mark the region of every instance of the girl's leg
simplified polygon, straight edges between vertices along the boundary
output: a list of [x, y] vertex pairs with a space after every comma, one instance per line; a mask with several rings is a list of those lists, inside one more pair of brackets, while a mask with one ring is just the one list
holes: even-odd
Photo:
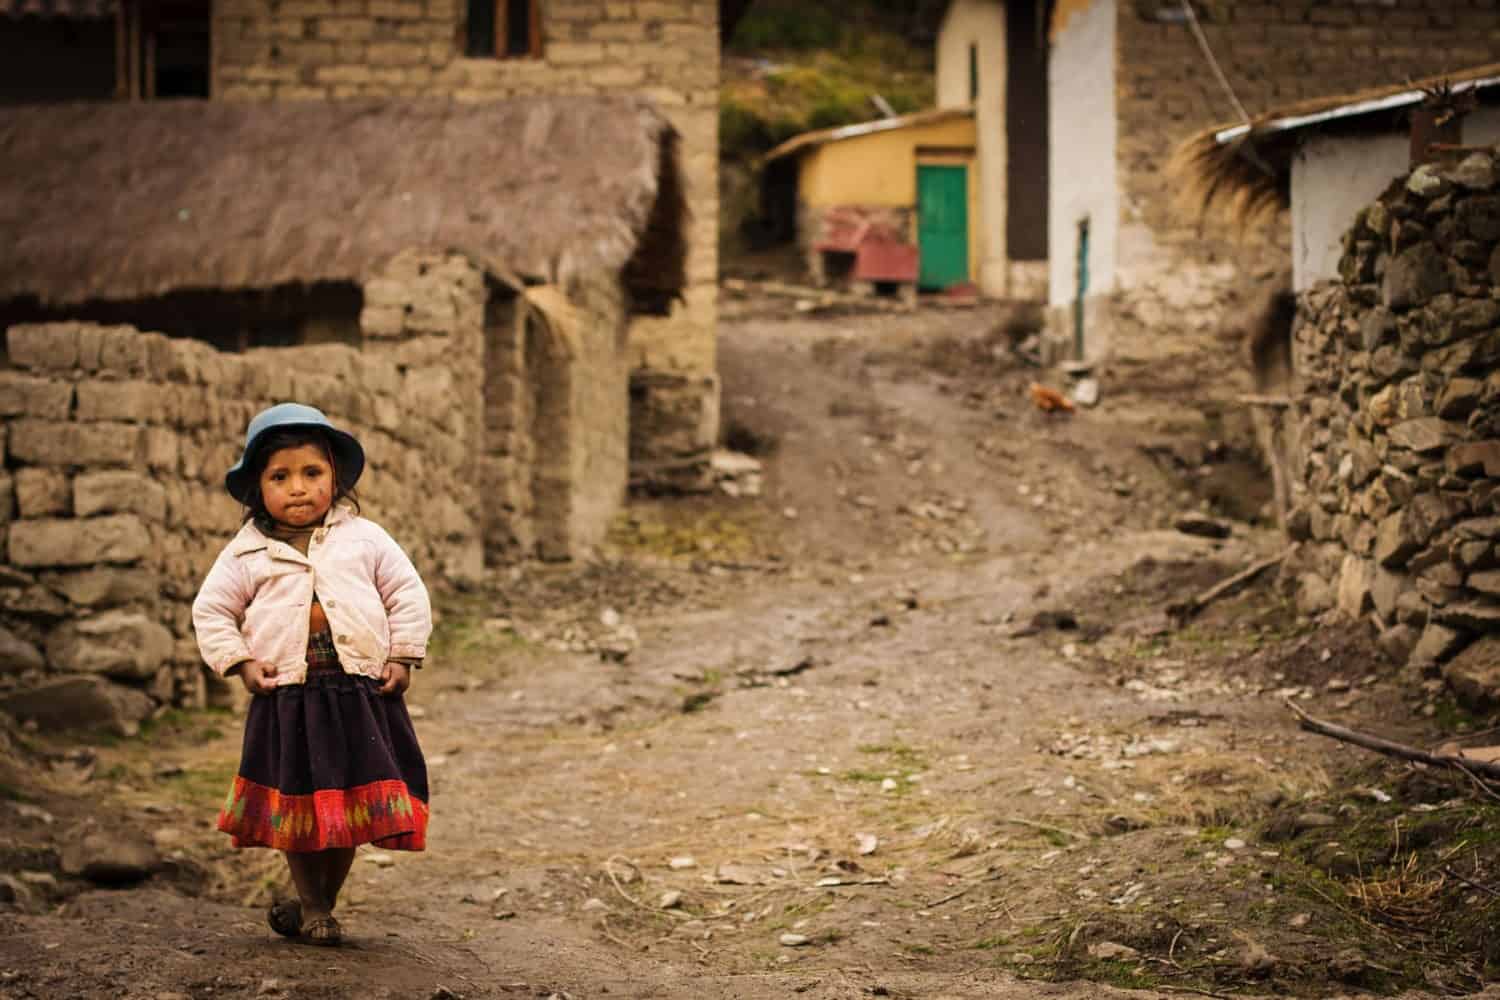
[[355, 848], [332, 848], [321, 852], [323, 866], [322, 875], [322, 890], [330, 911], [336, 906], [338, 897], [351, 868], [355, 855]]
[[330, 915], [331, 905], [325, 894], [323, 873], [325, 866], [323, 859], [324, 852], [297, 852], [287, 851], [285, 855], [292, 878], [300, 899], [304, 926], [314, 920]]

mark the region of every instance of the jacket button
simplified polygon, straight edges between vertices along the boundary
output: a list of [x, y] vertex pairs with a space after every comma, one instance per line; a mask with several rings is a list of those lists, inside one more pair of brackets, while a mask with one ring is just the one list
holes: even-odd
[[340, 635], [336, 638], [338, 642], [347, 644], [349, 641], [349, 637], [346, 635]]
[[322, 602], [325, 608], [330, 609], [336, 608], [335, 602], [331, 601], [325, 601], [327, 602]]

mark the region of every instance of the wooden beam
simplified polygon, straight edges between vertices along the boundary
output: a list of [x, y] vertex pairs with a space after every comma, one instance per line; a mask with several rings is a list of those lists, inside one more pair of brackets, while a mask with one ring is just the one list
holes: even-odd
[[114, 96], [116, 100], [127, 100], [130, 95], [128, 50], [129, 52], [129, 33], [127, 21], [127, 0], [117, 0], [115, 15], [115, 69]]
[[128, 62], [129, 100], [134, 101], [140, 100], [142, 96], [141, 80], [142, 76], [141, 58], [142, 36], [142, 12], [141, 7], [143, 0], [121, 0], [126, 3], [129, 14], [128, 19]]

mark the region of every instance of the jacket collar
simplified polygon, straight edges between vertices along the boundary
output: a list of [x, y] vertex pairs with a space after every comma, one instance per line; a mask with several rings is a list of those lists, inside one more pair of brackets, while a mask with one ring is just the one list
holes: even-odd
[[[230, 545], [230, 552], [237, 557], [261, 550], [268, 550], [277, 558], [287, 558], [302, 562], [308, 561], [295, 548], [267, 537], [252, 520], [244, 523]], [[323, 524], [323, 529], [329, 529], [340, 523], [351, 520], [356, 516], [351, 505], [341, 500], [326, 515]]]

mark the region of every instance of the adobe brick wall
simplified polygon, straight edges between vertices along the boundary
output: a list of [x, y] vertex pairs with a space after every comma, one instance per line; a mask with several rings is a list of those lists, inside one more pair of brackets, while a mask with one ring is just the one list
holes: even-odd
[[[401, 96], [439, 96], [464, 101], [484, 101], [531, 95], [630, 94], [650, 98], [679, 130], [691, 223], [685, 297], [667, 317], [639, 317], [632, 323], [629, 348], [635, 370], [684, 374], [708, 395], [698, 403], [701, 412], [717, 414], [716, 371], [719, 63], [718, 0], [542, 0], [542, 58], [474, 59], [463, 57], [463, 0], [218, 0], [214, 7], [214, 97], [229, 100], [282, 100]], [[696, 444], [705, 454], [718, 427], [715, 419], [707, 440]]]
[[522, 298], [495, 284], [462, 254], [401, 253], [363, 287], [362, 345], [329, 344], [224, 353], [201, 341], [78, 322], [15, 326], [5, 333], [9, 368], [0, 368], [0, 710], [59, 724], [101, 723], [126, 731], [162, 704], [202, 705], [213, 693], [230, 698], [237, 686], [216, 685], [202, 668], [190, 628], [190, 603], [214, 558], [240, 524], [240, 509], [222, 490], [223, 474], [238, 458], [250, 416], [272, 403], [293, 399], [318, 407], [361, 440], [368, 468], [357, 489], [363, 510], [403, 545], [431, 586], [472, 582], [483, 572], [483, 555], [574, 557], [600, 542], [627, 488], [628, 361], [626, 293], [617, 276], [599, 277], [566, 289], [529, 287]]
[[[1249, 388], [1248, 375], [1224, 320], [1247, 301], [1246, 281], [1288, 265], [1290, 225], [1284, 216], [1272, 226], [1240, 235], [1219, 222], [1199, 226], [1172, 213], [1170, 183], [1163, 170], [1177, 144], [1206, 126], [1233, 121], [1236, 115], [1185, 23], [1160, 20], [1159, 12], [1175, 12], [1179, 5], [1158, 0], [1119, 0], [1117, 16], [1117, 173], [1121, 210], [1116, 291], [1099, 319], [1112, 356], [1153, 364], [1202, 364], [1203, 383], [1223, 399]], [[1493, 60], [1493, 33], [1500, 30], [1500, 9], [1484, 0], [1286, 0], [1198, 0], [1195, 4], [1208, 42], [1244, 107], [1253, 115], [1306, 98], [1343, 93]]]
[[221, 353], [204, 343], [119, 327], [64, 323], [12, 327], [5, 334], [11, 368], [0, 372], [0, 432], [6, 468], [0, 479], [0, 533], [5, 555], [0, 571], [0, 706], [22, 717], [104, 723], [127, 730], [161, 704], [202, 705], [210, 694], [190, 628], [190, 602], [218, 551], [240, 525], [240, 509], [222, 489], [223, 474], [238, 459], [248, 418], [269, 404], [293, 397], [318, 406], [361, 439], [369, 463], [358, 489], [364, 511], [390, 530], [433, 584], [477, 572], [478, 544], [466, 417], [462, 387], [441, 388], [433, 370], [414, 363], [403, 371], [397, 356], [432, 337], [463, 353], [454, 326], [427, 322], [421, 337], [392, 343], [388, 352], [331, 345]]

